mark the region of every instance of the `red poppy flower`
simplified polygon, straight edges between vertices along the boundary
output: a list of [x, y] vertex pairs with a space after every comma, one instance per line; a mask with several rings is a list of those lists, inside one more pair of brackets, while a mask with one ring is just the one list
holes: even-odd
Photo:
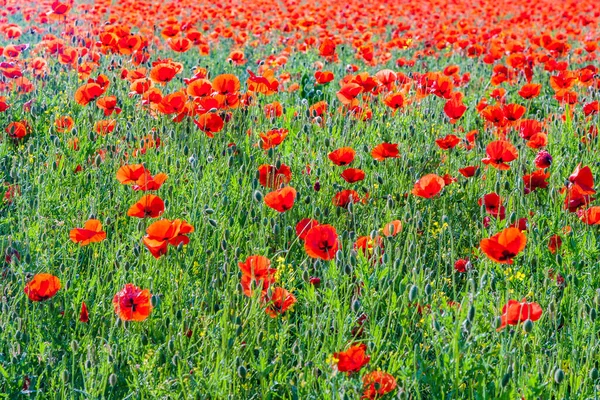
[[163, 213], [165, 209], [165, 205], [162, 199], [155, 195], [145, 195], [135, 204], [131, 206], [127, 213], [128, 216], [136, 217], [141, 218], [155, 218], [159, 216]]
[[308, 231], [314, 227], [319, 225], [319, 222], [316, 220], [308, 218], [305, 218], [298, 222], [296, 226], [296, 233], [299, 239], [301, 240], [305, 240], [306, 234], [307, 236]]
[[158, 258], [167, 253], [168, 245], [177, 246], [181, 243], [185, 244], [189, 243], [189, 238], [185, 235], [194, 232], [194, 227], [183, 220], [177, 219], [171, 221], [167, 219], [163, 219], [153, 223], [146, 229], [146, 234], [143, 239], [144, 244], [155, 258]]
[[395, 220], [386, 224], [383, 229], [383, 234], [387, 237], [391, 237], [395, 236], [402, 231], [402, 224], [400, 220]]
[[291, 169], [287, 165], [283, 164], [278, 168], [276, 166], [265, 164], [258, 167], [259, 179], [259, 183], [264, 187], [272, 188], [276, 188], [291, 181], [292, 175]]
[[511, 168], [508, 163], [517, 159], [518, 155], [516, 148], [509, 142], [504, 140], [497, 140], [499, 141], [494, 141], [488, 144], [486, 148], [486, 153], [487, 157], [482, 159], [482, 162], [487, 165], [491, 165], [495, 168], [501, 170], [507, 170]]
[[503, 329], [508, 325], [516, 325], [529, 319], [534, 322], [540, 319], [542, 315], [542, 309], [538, 303], [533, 302], [529, 303], [526, 299], [522, 299], [521, 302], [514, 300], [509, 300], [507, 304], [503, 306], [501, 320], [501, 325], [497, 330], [499, 331]]
[[525, 248], [527, 240], [525, 235], [518, 228], [510, 227], [505, 229], [501, 232], [489, 238], [481, 239], [480, 246], [483, 252], [493, 261], [503, 264], [512, 264], [514, 256], [515, 257]]
[[361, 398], [371, 400], [378, 399], [387, 394], [395, 390], [397, 386], [397, 383], [394, 377], [389, 373], [381, 371], [373, 371], [363, 376], [363, 394]]
[[463, 176], [467, 178], [472, 177], [474, 176], [479, 167], [477, 166], [469, 166], [459, 169], [459, 171]]
[[349, 183], [353, 183], [364, 180], [365, 178], [365, 173], [361, 169], [349, 168], [342, 172], [341, 176], [345, 181]]
[[343, 147], [328, 153], [328, 157], [335, 165], [340, 166], [348, 165], [354, 161], [355, 155], [355, 150], [350, 147]]
[[374, 159], [378, 161], [382, 161], [388, 158], [398, 158], [400, 157], [398, 148], [398, 144], [386, 143], [381, 143], [372, 150], [371, 154]]
[[85, 303], [86, 302], [82, 302], [79, 320], [84, 323], [90, 322], [89, 321], [89, 315], [87, 307]]
[[288, 186], [269, 193], [264, 197], [264, 201], [267, 206], [281, 213], [285, 212], [293, 207], [296, 197], [296, 191], [292, 186]]
[[357, 345], [353, 345], [347, 350], [343, 352], [334, 353], [333, 356], [337, 361], [337, 367], [338, 371], [343, 372], [347, 372], [349, 376], [351, 373], [360, 371], [370, 360], [370, 356], [366, 355], [366, 348], [367, 348], [365, 344], [361, 344]]
[[487, 194], [478, 200], [479, 207], [480, 206], [484, 205], [487, 213], [493, 217], [501, 220], [505, 219], [505, 207], [501, 204], [502, 200], [498, 194], [494, 192]]
[[279, 315], [283, 315], [287, 311], [296, 303], [296, 299], [294, 295], [287, 291], [287, 290], [280, 287], [276, 287], [269, 295], [268, 293], [263, 297], [263, 301], [266, 305], [265, 311], [271, 318], [275, 318]]
[[426, 198], [430, 198], [438, 195], [445, 186], [445, 182], [443, 178], [437, 175], [433, 174], [428, 174], [419, 179], [415, 184], [412, 190], [412, 194], [418, 197]]
[[558, 235], [556, 234], [551, 236], [548, 242], [548, 249], [552, 254], [556, 254], [561, 247], [562, 245], [562, 238]]
[[265, 133], [260, 133], [261, 147], [265, 150], [275, 147], [282, 143], [287, 136], [289, 132], [287, 129], [273, 129]]
[[525, 195], [539, 188], [543, 189], [547, 188], [549, 184], [546, 180], [550, 177], [550, 173], [545, 173], [543, 169], [539, 169], [530, 174], [527, 174], [523, 176], [524, 187]]
[[60, 279], [48, 273], [42, 273], [34, 275], [33, 279], [26, 284], [24, 291], [31, 301], [43, 301], [52, 298], [58, 291], [61, 287]]
[[537, 154], [534, 160], [536, 167], [542, 169], [550, 167], [553, 159], [549, 152], [545, 150], [540, 150]]
[[122, 321], [142, 321], [148, 318], [152, 310], [151, 295], [148, 289], [143, 290], [137, 287], [132, 284], [128, 283], [124, 287], [120, 292], [116, 293], [112, 301], [115, 312]]
[[445, 114], [450, 118], [451, 122], [455, 122], [462, 117], [467, 109], [463, 102], [463, 94], [459, 92], [455, 92], [452, 96], [445, 104], [444, 109]]
[[574, 212], [581, 207], [585, 207], [596, 198], [590, 196], [590, 191], [584, 189], [578, 184], [573, 184], [567, 189], [567, 193], [564, 202], [564, 208], [569, 210], [570, 212]]
[[345, 208], [351, 203], [357, 203], [361, 201], [360, 195], [356, 191], [349, 189], [345, 189], [335, 194], [332, 200], [333, 205], [339, 207]]
[[243, 262], [238, 262], [238, 265], [242, 273], [241, 284], [244, 294], [250, 298], [253, 294], [253, 288], [260, 288], [260, 290], [264, 295], [271, 284], [275, 282], [275, 275], [276, 269], [270, 267], [271, 263], [267, 257], [256, 255], [250, 256]]
[[593, 194], [597, 192], [593, 189], [594, 185], [594, 179], [593, 175], [589, 166], [584, 166], [582, 169], [579, 163], [573, 173], [569, 177], [569, 182], [575, 185], [579, 185], [582, 191], [586, 194]]
[[354, 250], [359, 250], [366, 258], [370, 259], [373, 257], [375, 248], [380, 248], [380, 254], [383, 254], [384, 245], [382, 236], [375, 236], [375, 238], [371, 238], [370, 236], [361, 236], [355, 241], [354, 246]]
[[435, 142], [442, 150], [446, 150], [454, 148], [460, 141], [460, 138], [452, 134], [450, 134], [440, 139], [436, 139]]
[[600, 225], [600, 206], [593, 206], [585, 210], [580, 210], [578, 213], [580, 220], [588, 225]]
[[307, 254], [308, 255], [313, 258], [319, 258], [327, 261], [334, 258], [339, 246], [337, 233], [334, 227], [330, 225], [319, 225], [310, 229], [306, 235], [304, 241], [304, 247]]
[[457, 272], [464, 273], [466, 272], [470, 269], [471, 265], [470, 261], [467, 259], [458, 259], [454, 264], [454, 268]]
[[90, 219], [84, 224], [84, 228], [75, 228], [70, 231], [70, 238], [73, 242], [78, 243], [82, 246], [88, 245], [88, 244], [102, 241], [106, 239], [106, 233], [102, 229], [102, 225], [100, 221], [95, 219]]

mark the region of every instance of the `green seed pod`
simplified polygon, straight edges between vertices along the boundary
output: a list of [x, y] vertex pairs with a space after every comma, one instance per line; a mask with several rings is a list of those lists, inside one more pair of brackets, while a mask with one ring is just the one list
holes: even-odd
[[408, 298], [410, 302], [414, 302], [418, 296], [418, 288], [417, 286], [413, 284], [410, 288], [408, 296]]
[[530, 333], [533, 329], [533, 323], [531, 319], [528, 319], [524, 321], [523, 325], [523, 329], [526, 333]]
[[564, 371], [560, 368], [557, 368], [555, 371], [554, 375], [554, 379], [557, 384], [561, 384], [565, 377]]

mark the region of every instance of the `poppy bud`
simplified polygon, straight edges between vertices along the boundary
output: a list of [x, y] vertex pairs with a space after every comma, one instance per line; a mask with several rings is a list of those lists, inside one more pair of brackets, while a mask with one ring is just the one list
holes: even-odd
[[77, 341], [75, 340], [74, 339], [71, 343], [71, 348], [73, 352], [77, 352], [79, 348], [79, 345]]
[[117, 378], [116, 374], [112, 373], [109, 377], [109, 382], [110, 386], [114, 387], [117, 383]]
[[242, 379], [245, 379], [247, 375], [247, 369], [242, 365], [241, 364], [238, 368], [237, 372], [239, 377]]
[[358, 312], [359, 308], [360, 310], [361, 305], [360, 301], [357, 299], [353, 300], [353, 301], [351, 305], [351, 308], [353, 312]]
[[523, 329], [526, 333], [530, 333], [533, 329], [533, 323], [531, 319], [528, 319], [524, 321], [523, 325]]
[[590, 318], [592, 322], [596, 320], [597, 316], [597, 312], [595, 308], [591, 308], [589, 314]]
[[89, 131], [88, 135], [88, 139], [92, 142], [95, 142], [96, 138], [96, 136], [93, 131]]
[[494, 328], [497, 329], [501, 327], [502, 325], [502, 318], [498, 316], [494, 318]]
[[562, 369], [558, 368], [557, 368], [554, 374], [554, 379], [557, 384], [561, 384], [565, 377], [564, 371]]
[[429, 296], [431, 295], [433, 290], [431, 285], [428, 283], [427, 283], [424, 289], [426, 295]]
[[153, 308], [155, 308], [159, 307], [160, 303], [160, 297], [157, 295], [152, 295], [151, 298], [151, 303]]
[[502, 378], [501, 383], [502, 387], [506, 387], [509, 384], [512, 374], [511, 372], [506, 372]]
[[352, 266], [350, 264], [346, 264], [344, 267], [344, 273], [348, 275], [351, 275], [353, 270]]
[[473, 321], [475, 317], [476, 310], [474, 305], [472, 303], [468, 311], [467, 318], [470, 321], [468, 322], [473, 322]]
[[409, 291], [408, 298], [410, 302], [412, 302], [417, 298], [418, 294], [418, 288], [416, 285], [412, 285]]
[[595, 367], [591, 369], [589, 373], [589, 377], [593, 382], [597, 381], [599, 377], [599, 373], [597, 367], [596, 369]]
[[377, 181], [379, 184], [383, 184], [384, 182], [383, 178], [379, 175], [377, 175]]
[[260, 202], [262, 202], [263, 198], [263, 194], [259, 191], [257, 189], [254, 193], [253, 197], [255, 201]]
[[67, 369], [63, 370], [61, 374], [61, 378], [64, 383], [67, 383], [69, 380], [69, 374], [67, 370], [65, 370]]

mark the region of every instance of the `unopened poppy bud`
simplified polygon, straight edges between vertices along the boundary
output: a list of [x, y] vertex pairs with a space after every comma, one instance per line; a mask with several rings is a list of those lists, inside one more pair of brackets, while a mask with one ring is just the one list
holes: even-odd
[[599, 377], [599, 373], [598, 369], [594, 367], [594, 368], [591, 369], [589, 373], [589, 377], [593, 382], [597, 381]]
[[69, 374], [67, 370], [65, 370], [67, 369], [63, 370], [61, 374], [61, 378], [64, 383], [67, 383], [69, 380]]
[[474, 305], [471, 305], [468, 311], [467, 317], [468, 321], [472, 323], [473, 322], [475, 317], [476, 309]]
[[499, 329], [502, 325], [502, 318], [498, 316], [499, 317], [494, 317], [494, 327], [495, 329]]
[[180, 242], [177, 246], [177, 248], [176, 248], [178, 252], [181, 252], [183, 248], [184, 243], [182, 242]]
[[359, 309], [360, 311], [361, 304], [359, 300], [357, 299], [353, 300], [353, 301], [351, 305], [351, 308], [353, 312], [358, 312]]
[[71, 343], [71, 350], [72, 348], [73, 352], [77, 352], [79, 348], [79, 345], [77, 341], [75, 340], [74, 339]]
[[256, 202], [262, 202], [263, 198], [263, 194], [259, 191], [257, 189], [254, 193], [253, 197]]
[[89, 131], [88, 135], [88, 139], [92, 142], [95, 142], [96, 138], [96, 136], [93, 131]]
[[348, 275], [351, 275], [353, 271], [353, 269], [351, 265], [350, 264], [346, 264], [344, 267], [344, 273]]
[[418, 294], [418, 288], [416, 285], [412, 285], [410, 288], [408, 296], [409, 301], [412, 302], [417, 298]]
[[151, 298], [151, 303], [153, 307], [153, 308], [157, 308], [160, 304], [160, 297], [157, 295], [152, 295]]
[[524, 321], [523, 325], [523, 329], [526, 333], [530, 333], [533, 329], [533, 321], [530, 319], [528, 319]]
[[217, 221], [212, 219], [209, 219], [207, 220], [210, 225], [216, 228], [218, 225]]
[[237, 372], [239, 377], [242, 379], [245, 379], [247, 375], [247, 369], [242, 365], [241, 364], [238, 368]]
[[557, 368], [554, 374], [554, 379], [557, 384], [561, 384], [565, 377], [564, 371], [562, 369], [558, 368]]
[[508, 372], [507, 373], [506, 372], [502, 378], [501, 383], [502, 387], [506, 387], [509, 383], [512, 375], [512, 373]]
[[590, 318], [592, 322], [596, 320], [597, 318], [597, 312], [595, 308], [591, 308], [589, 314]]
[[113, 373], [109, 376], [109, 382], [110, 386], [114, 387], [117, 383], [117, 375]]
[[428, 297], [429, 296], [431, 295], [433, 291], [432, 286], [428, 283], [427, 283], [424, 288], [425, 293]]

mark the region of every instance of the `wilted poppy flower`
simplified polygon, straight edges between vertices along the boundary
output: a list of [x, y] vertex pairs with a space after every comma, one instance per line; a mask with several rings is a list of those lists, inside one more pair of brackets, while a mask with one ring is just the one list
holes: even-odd
[[272, 188], [276, 188], [291, 181], [292, 175], [291, 169], [285, 164], [281, 164], [279, 168], [272, 165], [264, 164], [258, 167], [259, 179], [259, 183], [264, 187]]
[[89, 315], [87, 307], [85, 303], [86, 302], [82, 302], [79, 320], [84, 323], [90, 322], [89, 321]]
[[263, 297], [263, 301], [266, 305], [265, 311], [271, 318], [275, 318], [279, 315], [283, 314], [293, 306], [296, 302], [295, 296], [283, 288], [277, 286], [269, 295], [268, 293]]
[[548, 249], [552, 254], [556, 254], [559, 249], [561, 248], [562, 244], [562, 238], [558, 235], [556, 234], [551, 236], [548, 242]]
[[382, 161], [388, 158], [398, 158], [400, 157], [398, 148], [398, 144], [386, 143], [381, 143], [372, 150], [371, 154], [374, 159], [378, 161]]
[[363, 376], [363, 394], [362, 399], [366, 399], [373, 400], [391, 392], [395, 390], [397, 386], [397, 383], [394, 377], [389, 373], [381, 371], [373, 371]]
[[512, 264], [514, 256], [515, 257], [525, 248], [527, 240], [525, 235], [518, 228], [510, 227], [505, 229], [501, 232], [489, 238], [481, 239], [480, 246], [483, 252], [493, 261], [503, 264]]
[[516, 325], [527, 320], [530, 320], [534, 322], [540, 319], [542, 315], [542, 309], [538, 303], [533, 302], [529, 303], [526, 299], [522, 299], [521, 302], [514, 300], [509, 300], [507, 304], [503, 306], [501, 320], [502, 321], [500, 326], [497, 330], [499, 331], [503, 329], [508, 325]]
[[270, 260], [266, 257], [258, 255], [250, 256], [243, 262], [238, 262], [238, 265], [242, 273], [241, 282], [244, 294], [250, 298], [253, 294], [253, 288], [259, 288], [262, 293], [264, 294], [270, 285], [275, 282], [275, 277], [276, 269], [270, 267]]
[[487, 157], [482, 159], [482, 162], [487, 165], [491, 165], [495, 168], [501, 170], [507, 170], [511, 168], [508, 163], [518, 158], [518, 154], [516, 149], [510, 142], [503, 140], [497, 140], [499, 141], [494, 141], [488, 144], [486, 148], [486, 153]]
[[316, 220], [308, 218], [303, 219], [297, 223], [296, 228], [296, 233], [298, 237], [300, 240], [304, 240], [309, 230], [318, 225], [320, 223]]
[[269, 193], [264, 197], [264, 201], [267, 206], [281, 213], [285, 212], [293, 207], [296, 197], [296, 190], [292, 187], [288, 186]]
[[319, 258], [325, 260], [330, 260], [334, 258], [339, 246], [337, 233], [334, 227], [326, 224], [327, 225], [319, 225], [314, 227], [309, 230], [305, 237], [304, 247], [307, 254], [313, 258]]
[[90, 219], [85, 223], [83, 228], [75, 228], [70, 231], [70, 238], [73, 242], [78, 243], [82, 246], [84, 246], [94, 242], [98, 242], [102, 241], [106, 239], [106, 233], [102, 229], [102, 225], [100, 221], [95, 219]]
[[438, 195], [445, 186], [445, 182], [443, 178], [437, 175], [433, 174], [428, 174], [419, 179], [415, 184], [412, 190], [412, 194], [419, 197], [426, 198], [430, 198]]
[[350, 147], [343, 147], [328, 153], [328, 157], [335, 165], [342, 166], [350, 164], [354, 160], [355, 156], [355, 150]]
[[174, 246], [177, 246], [181, 243], [185, 244], [189, 243], [189, 238], [185, 235], [194, 232], [194, 227], [185, 221], [178, 219], [171, 221], [167, 219], [163, 219], [153, 223], [146, 229], [146, 234], [143, 239], [144, 244], [155, 258], [158, 258], [167, 253], [169, 243]]
[[128, 216], [136, 217], [141, 218], [155, 218], [159, 216], [164, 212], [165, 206], [163, 200], [159, 197], [155, 195], [145, 195], [135, 204], [131, 206], [127, 213]]
[[347, 350], [343, 352], [334, 353], [333, 356], [336, 360], [337, 366], [338, 371], [343, 372], [347, 372], [349, 376], [351, 373], [360, 371], [370, 360], [370, 356], [365, 353], [367, 348], [365, 344], [361, 344], [352, 346]]
[[123, 289], [114, 296], [113, 301], [114, 310], [121, 320], [126, 321], [142, 321], [148, 318], [152, 310], [151, 295], [148, 289], [143, 290], [129, 283], [127, 283]]
[[27, 283], [24, 289], [24, 291], [31, 301], [43, 301], [52, 298], [58, 291], [61, 287], [60, 279], [48, 273], [41, 273], [35, 275], [32, 280]]

